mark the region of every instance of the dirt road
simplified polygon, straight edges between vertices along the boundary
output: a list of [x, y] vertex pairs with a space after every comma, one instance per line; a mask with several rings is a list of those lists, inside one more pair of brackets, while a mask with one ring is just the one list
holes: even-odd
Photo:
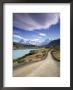
[[56, 77], [60, 76], [60, 62], [55, 61], [52, 57], [50, 53], [51, 52], [51, 50], [48, 54], [47, 58], [44, 60], [37, 62], [26, 65], [22, 65], [22, 67], [15, 68], [13, 71], [13, 76], [16, 77]]

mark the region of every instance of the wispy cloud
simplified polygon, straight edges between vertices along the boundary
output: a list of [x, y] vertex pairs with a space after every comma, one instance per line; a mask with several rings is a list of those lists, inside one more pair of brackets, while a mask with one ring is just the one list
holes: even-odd
[[47, 35], [43, 33], [39, 33], [40, 36], [45, 36]]
[[16, 13], [18, 14], [14, 14], [13, 19], [13, 26], [24, 30], [32, 31], [37, 29], [37, 30], [50, 28], [51, 26], [57, 24], [59, 20], [59, 13], [29, 13], [31, 14], [23, 13]]
[[18, 35], [14, 34], [13, 37], [14, 42], [27, 43], [28, 44], [29, 43], [34, 45], [38, 45], [40, 43], [40, 39], [39, 38], [29, 39], [24, 38]]
[[13, 36], [13, 40], [14, 42], [18, 42], [22, 41], [25, 42], [29, 40], [18, 35], [14, 34]]
[[13, 37], [14, 38], [15, 38], [22, 40], [20, 39], [25, 40], [27, 41], [28, 40], [18, 35], [14, 34]]

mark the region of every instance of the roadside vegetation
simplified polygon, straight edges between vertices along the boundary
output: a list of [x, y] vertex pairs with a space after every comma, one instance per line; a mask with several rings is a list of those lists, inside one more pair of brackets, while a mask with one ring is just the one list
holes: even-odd
[[51, 52], [51, 54], [54, 59], [58, 61], [60, 61], [60, 47], [59, 46], [55, 46]]
[[13, 60], [13, 63], [14, 65], [22, 63], [35, 62], [40, 61], [46, 59], [46, 58], [48, 54], [49, 48], [41, 48], [37, 50], [31, 50], [30, 53], [26, 54], [26, 55], [15, 60]]

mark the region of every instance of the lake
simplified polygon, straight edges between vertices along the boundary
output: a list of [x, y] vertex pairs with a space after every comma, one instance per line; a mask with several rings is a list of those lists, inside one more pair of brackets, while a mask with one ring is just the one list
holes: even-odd
[[37, 50], [35, 49], [27, 49], [23, 50], [13, 50], [13, 60], [21, 57], [27, 54], [32, 50]]

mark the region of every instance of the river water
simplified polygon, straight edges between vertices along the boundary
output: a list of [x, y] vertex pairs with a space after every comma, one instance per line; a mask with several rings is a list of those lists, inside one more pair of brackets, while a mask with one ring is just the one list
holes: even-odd
[[13, 60], [21, 57], [27, 54], [32, 50], [37, 50], [35, 49], [22, 49], [24, 50], [20, 49], [22, 50], [13, 50]]

